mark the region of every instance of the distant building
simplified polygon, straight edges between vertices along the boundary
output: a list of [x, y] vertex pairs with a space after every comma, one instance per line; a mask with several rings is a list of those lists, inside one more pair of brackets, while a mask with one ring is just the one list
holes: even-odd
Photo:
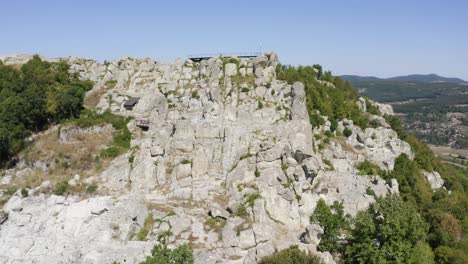
[[132, 110], [135, 105], [136, 105], [140, 98], [138, 97], [131, 97], [129, 100], [124, 103], [124, 108], [128, 110]]

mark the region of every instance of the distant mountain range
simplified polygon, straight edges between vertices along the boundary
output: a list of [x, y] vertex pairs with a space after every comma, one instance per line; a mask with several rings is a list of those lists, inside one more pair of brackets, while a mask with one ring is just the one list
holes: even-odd
[[369, 76], [345, 75], [339, 76], [347, 81], [354, 82], [362, 82], [377, 81], [400, 82], [407, 82], [428, 83], [438, 83], [440, 82], [445, 83], [449, 83], [468, 84], [468, 82], [464, 80], [457, 78], [451, 78], [440, 76], [436, 74], [429, 74], [425, 75], [421, 74], [412, 74], [414, 75], [400, 76], [388, 78], [381, 78]]

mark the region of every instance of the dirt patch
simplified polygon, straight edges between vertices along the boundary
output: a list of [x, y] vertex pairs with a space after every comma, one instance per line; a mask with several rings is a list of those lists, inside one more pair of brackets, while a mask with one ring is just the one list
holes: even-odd
[[49, 180], [54, 185], [59, 182], [71, 179], [74, 175], [79, 174], [83, 179], [97, 174], [107, 167], [110, 161], [102, 159], [100, 155], [102, 150], [112, 142], [112, 137], [113, 129], [95, 130], [89, 130], [81, 132], [77, 130], [74, 131], [73, 141], [65, 143], [60, 140], [60, 129], [55, 128], [47, 131], [35, 137], [32, 143], [26, 149], [23, 153], [23, 159], [33, 169], [28, 173], [15, 179], [15, 184], [19, 187], [24, 187], [33, 188], [40, 185], [44, 181]]

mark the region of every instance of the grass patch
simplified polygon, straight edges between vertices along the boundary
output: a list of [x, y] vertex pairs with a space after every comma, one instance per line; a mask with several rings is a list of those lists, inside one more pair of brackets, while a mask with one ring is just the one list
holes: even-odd
[[192, 164], [192, 161], [187, 159], [185, 159], [181, 161], [180, 164]]
[[240, 156], [240, 160], [246, 159], [252, 157], [256, 155], [252, 153], [248, 153]]
[[146, 241], [147, 239], [147, 237], [151, 230], [155, 221], [155, 220], [152, 214], [150, 212], [145, 219], [143, 227], [140, 230], [137, 234], [137, 240], [142, 241]]
[[328, 169], [329, 171], [333, 171], [334, 169], [334, 167], [331, 161], [326, 159], [323, 159], [323, 163], [327, 165], [329, 167]]
[[225, 225], [226, 224], [226, 220], [222, 218], [218, 217], [210, 217], [205, 223], [209, 228], [210, 229], [214, 231], [219, 233]]

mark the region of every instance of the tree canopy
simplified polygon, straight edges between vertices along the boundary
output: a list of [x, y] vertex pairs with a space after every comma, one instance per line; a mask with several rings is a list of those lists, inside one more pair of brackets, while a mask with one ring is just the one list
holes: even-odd
[[86, 91], [92, 88], [92, 82], [79, 80], [77, 76], [69, 73], [69, 68], [66, 62], [51, 62], [43, 61], [37, 54], [30, 61], [18, 68], [0, 63], [0, 165], [10, 161], [23, 148], [25, 143], [24, 139], [33, 132], [41, 131], [50, 125], [64, 119], [78, 117], [82, 109], [82, 102]]

